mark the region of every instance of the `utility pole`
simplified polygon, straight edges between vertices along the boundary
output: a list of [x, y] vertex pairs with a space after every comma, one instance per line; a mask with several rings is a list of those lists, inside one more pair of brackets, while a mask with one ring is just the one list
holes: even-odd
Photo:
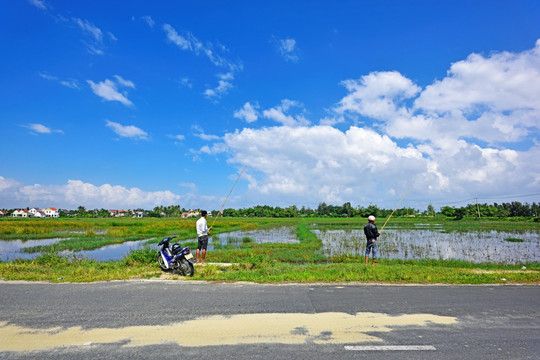
[[478, 214], [479, 219], [481, 217], [479, 208], [478, 199], [479, 198], [474, 198], [476, 199], [476, 202]]

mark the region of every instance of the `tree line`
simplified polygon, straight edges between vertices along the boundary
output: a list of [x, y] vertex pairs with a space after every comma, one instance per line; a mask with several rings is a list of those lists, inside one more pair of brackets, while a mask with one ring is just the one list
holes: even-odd
[[532, 204], [517, 202], [509, 202], [511, 203], [493, 204], [469, 204], [464, 207], [457, 208], [446, 206], [442, 207], [440, 213], [448, 217], [454, 217], [459, 220], [466, 216], [471, 217], [494, 217], [498, 218], [519, 217], [531, 217], [538, 218], [540, 214], [540, 204], [532, 203]]
[[[294, 205], [286, 208], [266, 206], [258, 206], [241, 209], [225, 209], [223, 213], [225, 217], [336, 217], [366, 217], [370, 215], [377, 217], [387, 217], [394, 211], [393, 216], [403, 217], [406, 216], [433, 216], [440, 214], [450, 218], [461, 219], [465, 217], [479, 217], [502, 218], [517, 217], [540, 218], [540, 204], [533, 203], [531, 204], [518, 202], [514, 202], [498, 204], [469, 204], [463, 207], [455, 207], [445, 206], [441, 207], [440, 211], [436, 212], [434, 206], [430, 204], [424, 212], [417, 209], [409, 207], [398, 208], [397, 210], [380, 208], [373, 203], [366, 207], [362, 206], [354, 207], [348, 202], [341, 205], [330, 205], [323, 202], [318, 205], [317, 209], [312, 209], [304, 207], [299, 209]], [[216, 210], [213, 215], [218, 215]]]
[[[299, 208], [295, 205], [287, 207], [274, 207], [266, 205], [259, 205], [247, 208], [236, 209], [230, 208], [224, 209], [221, 216], [226, 217], [260, 217], [281, 218], [304, 217], [365, 217], [372, 215], [379, 217], [388, 217], [394, 210], [381, 208], [374, 204], [353, 207], [349, 201], [341, 205], [333, 205], [321, 202], [315, 210], [304, 206]], [[435, 211], [434, 206], [430, 204], [424, 212], [410, 207], [395, 209], [393, 216], [401, 217], [410, 216], [434, 216], [438, 214], [459, 220], [465, 217], [507, 218], [518, 217], [540, 219], [540, 204], [516, 202], [493, 204], [471, 204], [461, 207], [455, 207], [445, 206], [441, 207], [439, 212]], [[150, 210], [137, 209], [124, 211], [124, 217], [134, 217], [141, 213], [146, 217], [179, 217], [188, 210], [177, 205], [157, 206]], [[111, 217], [110, 209], [98, 209], [88, 210], [80, 205], [76, 210], [60, 210], [60, 217], [85, 217], [90, 218]], [[218, 210], [209, 211], [213, 217], [218, 215]], [[8, 217], [11, 210], [7, 210]]]

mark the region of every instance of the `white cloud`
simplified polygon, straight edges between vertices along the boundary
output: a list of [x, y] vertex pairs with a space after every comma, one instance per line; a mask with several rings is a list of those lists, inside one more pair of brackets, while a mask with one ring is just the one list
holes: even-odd
[[[104, 55], [105, 44], [103, 32], [100, 28], [91, 23], [87, 20], [79, 18], [71, 17], [71, 22], [77, 25], [83, 32], [85, 34], [89, 36], [89, 40], [84, 40], [82, 41], [86, 46], [89, 53], [97, 55]], [[117, 38], [111, 32], [107, 32], [109, 40], [113, 42], [117, 42]]]
[[102, 30], [88, 21], [83, 19], [77, 18], [72, 18], [72, 19], [76, 25], [77, 24], [81, 29], [82, 30], [93, 37], [95, 41], [102, 42], [103, 38], [103, 34]]
[[150, 28], [153, 28], [155, 26], [155, 22], [152, 18], [151, 16], [142, 16], [141, 19], [145, 21]]
[[[280, 126], [258, 129], [245, 129], [226, 134], [221, 142], [204, 147], [201, 152], [215, 154], [217, 150], [231, 154], [230, 163], [247, 166], [248, 198], [254, 203], [306, 204], [315, 206], [320, 202], [339, 203], [349, 201], [359, 204], [375, 203], [387, 207], [395, 205], [397, 194], [403, 194], [411, 184], [413, 189], [407, 197], [428, 203], [481, 197], [506, 196], [537, 192], [540, 184], [540, 146], [536, 139], [540, 138], [540, 50], [540, 40], [533, 49], [519, 53], [494, 53], [487, 57], [473, 55], [453, 65], [445, 78], [423, 89], [398, 72], [375, 72], [354, 80], [342, 81], [348, 92], [334, 107], [334, 114], [319, 121], [331, 125], [353, 118], [369, 122], [366, 127], [352, 126], [343, 131], [327, 125], [308, 126], [303, 105], [298, 102], [286, 99], [278, 106], [261, 111], [263, 117], [276, 121]], [[250, 111], [245, 105], [234, 117], [241, 118]]]
[[133, 82], [129, 80], [127, 80], [118, 75], [114, 75], [114, 76], [117, 80], [117, 83], [122, 86], [126, 87], [135, 88], [135, 86]]
[[195, 183], [191, 183], [183, 182], [184, 183], [180, 183], [179, 186], [184, 187], [189, 189], [193, 192], [197, 190], [197, 185]]
[[[197, 55], [203, 54], [216, 66], [228, 69], [229, 72], [233, 73], [242, 70], [242, 64], [231, 61], [224, 57], [219, 55], [213, 50], [214, 46], [211, 42], [204, 43], [201, 41], [190, 32], [184, 32], [183, 35], [179, 34], [170, 24], [164, 24], [162, 28], [165, 32], [168, 40], [179, 47], [181, 50], [191, 51]], [[217, 47], [223, 51], [227, 51], [223, 45]]]
[[298, 62], [299, 58], [297, 51], [296, 40], [291, 38], [287, 38], [285, 39], [281, 39], [277, 40], [278, 50], [280, 54], [286, 61], [297, 62]]
[[[263, 196], [273, 203], [279, 198], [290, 203], [309, 199], [315, 203], [326, 201], [332, 203], [350, 201], [351, 197], [362, 197], [366, 199], [370, 196], [369, 189], [374, 189], [378, 181], [391, 181], [395, 186], [395, 177], [404, 179], [408, 176], [415, 176], [419, 169], [427, 169], [427, 162], [418, 150], [411, 148], [400, 148], [390, 138], [378, 134], [371, 130], [354, 127], [344, 132], [329, 126], [276, 127], [259, 129], [246, 129], [225, 135], [225, 141], [228, 151], [234, 154], [231, 162], [247, 165], [250, 173], [250, 191], [257, 197]], [[408, 169], [403, 172], [406, 165]]]
[[119, 76], [115, 74], [116, 82], [112, 80], [108, 79], [99, 83], [95, 83], [90, 80], [86, 80], [91, 87], [94, 93], [99, 96], [108, 101], [118, 101], [123, 104], [127, 106], [132, 106], [133, 104], [127, 97], [127, 93], [122, 94], [118, 90], [119, 87], [126, 87], [135, 88], [133, 82], [126, 80]]
[[[414, 186], [408, 198], [425, 199], [429, 202], [470, 198], [476, 196], [499, 194], [521, 194], [533, 191], [540, 185], [540, 166], [533, 159], [540, 154], [539, 145], [526, 152], [507, 149], [484, 148], [461, 140], [451, 144], [453, 151], [425, 146], [400, 146], [388, 136], [369, 129], [352, 126], [344, 132], [329, 126], [295, 127], [280, 127], [249, 129], [226, 134], [223, 150], [232, 154], [231, 162], [248, 167], [249, 193], [245, 196], [253, 201], [275, 204], [304, 204], [315, 206], [322, 201], [338, 204], [348, 201], [358, 204], [374, 203], [390, 207], [396, 203], [395, 193], [403, 193], [410, 185]], [[217, 150], [207, 145], [202, 151], [214, 155]]]
[[233, 115], [235, 118], [242, 119], [249, 123], [255, 122], [258, 118], [259, 114], [258, 110], [259, 106], [256, 102], [253, 106], [250, 102], [246, 102], [243, 107], [242, 109], [235, 111]]
[[1, 193], [14, 188], [20, 185], [20, 183], [12, 179], [8, 179], [3, 177], [4, 176], [0, 176], [0, 193]]
[[84, 206], [88, 209], [97, 208], [136, 208], [140, 207], [150, 209], [158, 205], [170, 205], [179, 203], [181, 196], [168, 191], [147, 192], [137, 188], [126, 188], [122, 186], [106, 184], [98, 186], [78, 180], [70, 180], [64, 185], [43, 185], [39, 184], [29, 185], [23, 185], [17, 182], [0, 177], [0, 197], [4, 200], [9, 199], [8, 206], [37, 206], [42, 207], [47, 206], [64, 207], [73, 209], [79, 206]]
[[[104, 31], [97, 26], [85, 19], [75, 17], [65, 16], [58, 12], [53, 10], [53, 8], [46, 2], [42, 0], [28, 0], [28, 2], [37, 8], [43, 11], [57, 23], [68, 27], [71, 29], [76, 27], [76, 28], [80, 29], [85, 36], [81, 41], [85, 45], [87, 50], [90, 54], [103, 55], [105, 47]], [[106, 31], [109, 41], [116, 42], [117, 40], [116, 36], [110, 32]]]
[[185, 136], [181, 134], [177, 134], [179, 135], [170, 135], [170, 137], [176, 140], [181, 141], [185, 140]]
[[[518, 53], [495, 53], [485, 57], [475, 54], [471, 55], [465, 60], [454, 63], [447, 76], [422, 90], [410, 80], [396, 72], [373, 73], [363, 77], [359, 80], [347, 80], [342, 83], [349, 92], [335, 107], [336, 114], [358, 114], [380, 121], [388, 135], [398, 138], [408, 138], [431, 142], [442, 149], [447, 143], [461, 139], [475, 139], [492, 144], [521, 141], [540, 129], [540, 102], [536, 99], [540, 98], [540, 39], [534, 49]], [[409, 105], [403, 100], [409, 100]]]
[[[197, 55], [203, 55], [207, 57], [213, 65], [227, 70], [227, 72], [217, 74], [218, 79], [218, 83], [216, 87], [206, 89], [202, 94], [209, 99], [215, 100], [228, 93], [233, 86], [232, 82], [236, 73], [243, 69], [242, 63], [232, 61], [218, 54], [214, 50], [214, 45], [208, 41], [204, 43], [197, 38], [190, 32], [178, 33], [175, 28], [168, 24], [164, 24], [162, 28], [166, 34], [168, 40], [180, 48], [181, 50], [190, 51]], [[224, 52], [228, 51], [226, 47], [220, 44], [216, 47]]]
[[45, 1], [41, 0], [29, 0], [29, 3], [36, 7], [37, 8], [43, 10], [48, 10], [48, 5]]
[[166, 33], [167, 37], [171, 42], [179, 47], [183, 50], [193, 50], [193, 47], [191, 41], [180, 35], [177, 32], [172, 26], [168, 24], [164, 24], [163, 29]]
[[209, 141], [216, 140], [218, 140], [222, 138], [216, 135], [211, 135], [203, 133], [199, 133], [201, 134], [197, 134], [195, 135], [203, 140]]
[[53, 81], [57, 82], [62, 85], [73, 89], [79, 89], [79, 85], [77, 80], [73, 79], [67, 80], [62, 80], [55, 76], [45, 73], [38, 73], [39, 76], [47, 80]]
[[189, 78], [185, 77], [179, 80], [179, 84], [184, 87], [190, 88], [194, 87], [193, 86]]
[[213, 89], [205, 89], [204, 95], [208, 98], [218, 98], [228, 93], [228, 92], [233, 86], [231, 80], [234, 80], [234, 77], [232, 73], [227, 73], [225, 74], [218, 74], [217, 77], [219, 78], [217, 87]]
[[118, 123], [106, 120], [106, 126], [110, 128], [118, 135], [122, 137], [126, 137], [130, 138], [146, 140], [148, 136], [146, 132], [137, 127], [133, 126], [124, 126]]
[[[285, 126], [290, 127], [308, 125], [309, 121], [304, 116], [305, 111], [304, 106], [300, 102], [287, 99], [281, 101], [281, 105], [265, 110], [264, 109], [262, 113], [264, 117], [272, 120], [282, 124]], [[288, 114], [295, 108], [297, 108], [301, 111], [295, 115]]]
[[342, 83], [350, 93], [338, 103], [335, 110], [338, 114], [342, 114], [346, 112], [356, 113], [376, 119], [386, 119], [401, 111], [397, 107], [401, 100], [408, 99], [416, 95], [421, 89], [399, 73], [395, 72], [375, 72], [365, 76], [358, 80], [345, 80]]
[[47, 80], [56, 81], [60, 80], [58, 78], [58, 77], [45, 73], [38, 73], [39, 76]]
[[61, 80], [60, 83], [62, 85], [69, 88], [75, 89], [79, 89], [79, 85], [77, 80]]
[[64, 134], [62, 130], [55, 130], [41, 124], [30, 124], [26, 125], [21, 125], [31, 130], [33, 134], [45, 134], [60, 133]]

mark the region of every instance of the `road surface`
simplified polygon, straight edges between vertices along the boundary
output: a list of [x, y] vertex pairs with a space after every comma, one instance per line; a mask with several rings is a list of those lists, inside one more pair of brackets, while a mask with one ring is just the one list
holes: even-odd
[[398, 359], [538, 359], [540, 352], [540, 286], [395, 286], [348, 284], [310, 284], [262, 285], [246, 283], [225, 284], [184, 281], [150, 281], [124, 281], [82, 284], [60, 284], [17, 282], [0, 282], [0, 359], [99, 359], [195, 358], [202, 359]]

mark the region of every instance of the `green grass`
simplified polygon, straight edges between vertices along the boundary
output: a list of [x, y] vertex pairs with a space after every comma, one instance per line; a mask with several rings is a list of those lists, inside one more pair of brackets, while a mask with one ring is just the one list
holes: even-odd
[[510, 242], [524, 242], [524, 240], [523, 239], [515, 238], [506, 238], [503, 240]]
[[[298, 282], [302, 283], [319, 282], [403, 283], [490, 284], [509, 283], [540, 284], [540, 263], [514, 265], [494, 264], [480, 264], [451, 260], [390, 260], [382, 259], [375, 265], [365, 265], [363, 256], [343, 255], [327, 258], [321, 252], [322, 243], [311, 230], [316, 229], [340, 229], [363, 228], [366, 219], [344, 219], [318, 218], [300, 219], [220, 218], [215, 225], [213, 234], [242, 230], [250, 230], [278, 226], [294, 226], [299, 243], [276, 243], [258, 244], [249, 238], [233, 239], [225, 245], [214, 242], [214, 250], [207, 254], [208, 265], [203, 267], [197, 266], [192, 280], [225, 281], [250, 281], [264, 283]], [[186, 246], [196, 249], [195, 234], [195, 219], [39, 219], [15, 220], [1, 219], [0, 224], [0, 239], [34, 239], [60, 237], [64, 239], [48, 247], [32, 248], [28, 251], [46, 252], [33, 260], [17, 260], [10, 262], [0, 262], [0, 278], [7, 280], [19, 280], [63, 282], [85, 282], [137, 278], [155, 278], [163, 275], [156, 262], [156, 247], [133, 251], [122, 261], [98, 262], [74, 256], [58, 255], [61, 250], [79, 251], [98, 248], [108, 244], [141, 239], [150, 239], [150, 243], [155, 244], [164, 236], [177, 235], [177, 240]], [[401, 229], [434, 228], [448, 232], [474, 230], [540, 230], [540, 223], [529, 221], [462, 220], [458, 221], [436, 218], [393, 218], [387, 226]], [[211, 265], [217, 263], [232, 263], [232, 266]], [[377, 219], [380, 228], [385, 219]]]

